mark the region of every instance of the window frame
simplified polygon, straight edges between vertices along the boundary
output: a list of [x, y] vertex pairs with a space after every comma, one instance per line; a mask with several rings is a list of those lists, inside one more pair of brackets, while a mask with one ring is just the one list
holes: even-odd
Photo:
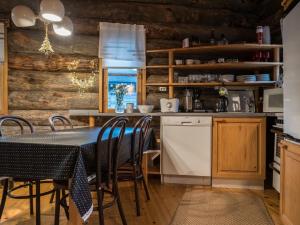
[[146, 72], [145, 73], [145, 68], [127, 67], [116, 67], [104, 68], [102, 63], [102, 59], [100, 57], [99, 62], [99, 112], [110, 113], [114, 112], [115, 110], [116, 109], [108, 108], [108, 71], [110, 69], [137, 69], [137, 100], [138, 104], [143, 104], [144, 100], [145, 102], [144, 95], [145, 79], [144, 79]]
[[3, 23], [4, 25], [4, 62], [2, 63], [0, 63], [0, 73], [2, 73], [2, 74], [0, 78], [0, 89], [1, 87], [0, 94], [1, 101], [0, 104], [1, 104], [0, 111], [0, 115], [3, 115], [8, 113], [8, 70], [8, 54], [7, 31], [7, 21], [0, 20], [0, 23]]

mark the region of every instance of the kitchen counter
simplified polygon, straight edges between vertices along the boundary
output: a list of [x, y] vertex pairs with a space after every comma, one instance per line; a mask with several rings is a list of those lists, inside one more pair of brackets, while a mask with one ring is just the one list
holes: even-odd
[[[156, 116], [158, 117], [163, 116], [203, 116], [224, 117], [257, 117], [272, 116], [276, 115], [273, 113], [252, 113], [238, 112], [208, 113], [198, 113], [194, 112], [184, 113], [186, 112], [170, 113], [154, 112], [147, 114], [147, 115]], [[72, 116], [92, 116], [96, 117], [105, 116], [109, 117], [114, 116], [120, 115], [127, 116], [136, 117], [146, 115], [146, 114], [138, 113], [140, 112], [130, 113], [124, 113], [120, 114], [114, 113], [101, 113], [97, 110], [87, 110], [81, 109], [83, 110], [69, 110], [69, 115]]]

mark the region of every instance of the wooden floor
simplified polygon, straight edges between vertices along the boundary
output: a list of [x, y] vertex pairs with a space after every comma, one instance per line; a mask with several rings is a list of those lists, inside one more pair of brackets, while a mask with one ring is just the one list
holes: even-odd
[[[190, 186], [169, 184], [165, 185], [161, 185], [158, 179], [154, 179], [150, 181], [149, 187], [151, 196], [151, 201], [146, 202], [144, 195], [144, 192], [141, 192], [141, 216], [136, 218], [135, 213], [134, 195], [131, 184], [127, 182], [121, 184], [121, 190], [122, 201], [128, 222], [128, 225], [168, 225], [170, 222], [185, 191]], [[18, 200], [8, 199], [7, 204], [2, 217], [1, 224], [6, 225], [31, 225], [35, 224], [34, 220], [34, 216], [29, 216], [28, 200]], [[275, 225], [282, 225], [279, 218], [279, 196], [277, 192], [272, 189], [268, 189], [264, 191], [252, 191], [263, 199], [272, 218]], [[49, 204], [49, 197], [42, 197], [42, 216], [41, 220], [43, 225], [50, 225], [54, 224], [54, 204]], [[105, 211], [107, 225], [121, 225], [117, 209], [114, 207]], [[88, 224], [98, 224], [97, 218], [98, 214], [94, 212]], [[61, 225], [66, 225], [67, 223], [63, 210], [61, 210]], [[51, 187], [48, 186], [43, 186], [44, 191], [45, 190]], [[226, 189], [229, 191], [236, 191], [232, 189]]]

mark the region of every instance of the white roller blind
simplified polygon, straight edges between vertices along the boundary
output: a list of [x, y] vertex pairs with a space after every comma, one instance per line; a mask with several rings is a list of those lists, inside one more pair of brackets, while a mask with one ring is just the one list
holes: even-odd
[[140, 68], [145, 66], [145, 29], [143, 25], [137, 25], [114, 23], [100, 22], [99, 49], [99, 58], [103, 58], [103, 67], [138, 67]]

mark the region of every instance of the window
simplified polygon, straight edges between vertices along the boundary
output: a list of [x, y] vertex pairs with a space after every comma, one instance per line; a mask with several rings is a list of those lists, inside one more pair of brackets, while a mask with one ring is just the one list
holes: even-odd
[[[138, 103], [142, 102], [144, 90], [141, 89], [142, 77], [144, 78], [145, 59], [145, 29], [143, 25], [127, 24], [99, 22], [99, 61], [100, 59], [99, 68], [99, 111], [101, 112], [114, 111], [116, 106], [116, 97], [115, 88], [117, 84], [125, 85], [128, 92], [123, 99], [123, 104], [125, 107], [127, 103], [133, 103], [135, 108], [137, 107]], [[119, 97], [119, 102], [121, 102], [120, 94]]]
[[108, 69], [107, 95], [108, 97], [107, 104], [107, 108], [110, 109], [114, 109], [116, 105], [116, 97], [114, 92], [114, 88], [115, 88], [117, 84], [122, 84], [126, 85], [127, 89], [127, 93], [124, 97], [123, 101], [125, 106], [128, 103], [132, 103], [134, 104], [134, 108], [136, 108], [138, 103], [137, 93], [138, 87], [138, 70], [136, 69]]

